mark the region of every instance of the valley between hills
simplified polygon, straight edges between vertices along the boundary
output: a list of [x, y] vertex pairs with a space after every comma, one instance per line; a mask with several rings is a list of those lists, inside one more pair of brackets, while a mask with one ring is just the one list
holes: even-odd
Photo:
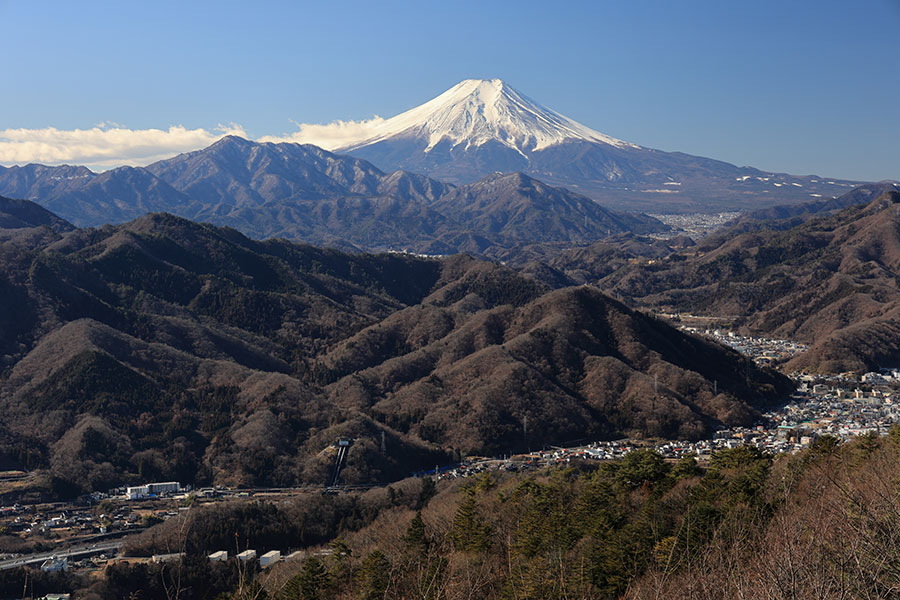
[[357, 438], [341, 478], [348, 484], [388, 481], [472, 454], [498, 455], [569, 441], [631, 437], [701, 439], [720, 427], [751, 424], [763, 410], [785, 398], [793, 384], [776, 370], [763, 370], [729, 349], [685, 333], [651, 314], [688, 312], [730, 318], [733, 330], [805, 342], [810, 349], [781, 366], [784, 372], [861, 373], [896, 364], [898, 351], [891, 334], [898, 300], [892, 249], [897, 247], [899, 192], [877, 185], [854, 193], [871, 201], [778, 221], [739, 221], [691, 246], [634, 235], [566, 250], [552, 248], [535, 261], [536, 243], [507, 257], [510, 266], [462, 255], [438, 259], [399, 254], [350, 254], [282, 241], [255, 241], [235, 231], [156, 213], [122, 225], [80, 230], [28, 201], [3, 201], [3, 312], [2, 465], [5, 469], [47, 469], [69, 490], [104, 490], [132, 479], [171, 479], [194, 484], [292, 486], [327, 482], [333, 465], [321, 451], [339, 438]]
[[[468, 454], [525, 451], [520, 435], [522, 420], [530, 420], [529, 444], [545, 445], [581, 438], [612, 438], [636, 435], [699, 438], [721, 425], [747, 424], [791, 387], [783, 376], [758, 370], [734, 352], [688, 335], [588, 287], [562, 287], [500, 265], [460, 255], [439, 260], [400, 255], [352, 255], [279, 241], [256, 242], [236, 232], [161, 214], [95, 230], [42, 227], [7, 229], [3, 256], [8, 278], [2, 292], [12, 309], [3, 314], [5, 468], [49, 468], [61, 479], [86, 491], [102, 490], [134, 477], [173, 479], [199, 484], [299, 485], [325, 483], [332, 464], [319, 453], [339, 437], [357, 438], [342, 475], [345, 483], [385, 482]], [[382, 453], [378, 439], [392, 448]]]

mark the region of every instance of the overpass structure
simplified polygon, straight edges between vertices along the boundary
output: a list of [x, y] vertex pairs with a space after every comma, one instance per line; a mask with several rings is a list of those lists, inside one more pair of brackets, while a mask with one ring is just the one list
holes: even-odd
[[80, 559], [113, 551], [117, 552], [124, 542], [118, 540], [117, 541], [93, 544], [93, 545], [33, 554], [2, 560], [0, 560], [0, 570], [6, 570], [21, 567], [40, 565], [45, 561], [52, 558]]

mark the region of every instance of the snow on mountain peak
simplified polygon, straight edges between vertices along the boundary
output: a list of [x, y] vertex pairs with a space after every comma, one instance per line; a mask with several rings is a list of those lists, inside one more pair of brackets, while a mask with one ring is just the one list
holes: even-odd
[[616, 139], [591, 129], [540, 105], [499, 79], [466, 79], [435, 98], [415, 108], [377, 124], [366, 138], [348, 144], [337, 151], [351, 151], [395, 136], [427, 139], [426, 153], [446, 138], [454, 147], [465, 143], [466, 149], [492, 141], [500, 142], [522, 153], [540, 150], [567, 140], [583, 140], [603, 143], [619, 147], [638, 147], [633, 144]]

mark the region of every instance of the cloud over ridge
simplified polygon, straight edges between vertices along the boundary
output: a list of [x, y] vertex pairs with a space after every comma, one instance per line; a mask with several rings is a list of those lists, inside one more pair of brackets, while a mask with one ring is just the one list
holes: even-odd
[[189, 129], [181, 125], [174, 125], [166, 129], [131, 129], [115, 124], [103, 123], [88, 129], [63, 130], [52, 127], [37, 129], [14, 128], [0, 130], [0, 165], [36, 163], [55, 165], [67, 163], [81, 165], [100, 170], [123, 165], [143, 166], [179, 153], [196, 150], [208, 146], [227, 134], [247, 137], [245, 130], [237, 124], [220, 125], [211, 131], [203, 128]]
[[339, 120], [326, 124], [295, 123], [299, 129], [295, 132], [276, 136], [263, 136], [257, 141], [264, 142], [289, 142], [315, 145], [327, 150], [332, 150], [360, 140], [368, 138], [375, 134], [377, 126], [386, 120], [375, 115], [372, 119], [356, 121], [350, 120]]
[[[197, 150], [208, 146], [226, 135], [234, 135], [250, 139], [244, 128], [236, 123], [220, 125], [211, 130], [201, 128], [189, 129], [181, 125], [173, 125], [167, 128], [131, 129], [115, 123], [101, 123], [91, 128], [66, 130], [50, 127], [38, 129], [16, 128], [0, 129], [0, 165], [21, 165], [32, 163], [51, 165], [67, 164], [82, 165], [99, 171], [123, 165], [141, 166], [185, 152]], [[328, 150], [333, 150], [375, 135], [378, 126], [384, 123], [385, 119], [376, 116], [366, 120], [338, 120], [327, 124], [295, 123], [297, 130], [279, 135], [260, 136], [256, 141], [277, 143], [284, 142], [312, 144]]]

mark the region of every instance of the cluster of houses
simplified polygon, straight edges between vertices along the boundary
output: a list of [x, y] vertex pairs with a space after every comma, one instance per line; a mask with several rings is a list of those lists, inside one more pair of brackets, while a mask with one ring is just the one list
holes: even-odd
[[[716, 431], [711, 439], [695, 441], [668, 441], [651, 444], [641, 440], [598, 441], [585, 446], [558, 448], [500, 459], [474, 459], [439, 472], [438, 478], [468, 477], [487, 470], [524, 470], [568, 462], [574, 459], [619, 460], [634, 449], [651, 447], [666, 459], [678, 459], [688, 456], [702, 462], [709, 459], [715, 451], [746, 445], [774, 454], [796, 452], [808, 446], [820, 436], [827, 435], [843, 440], [866, 434], [886, 435], [895, 425], [900, 424], [900, 394], [886, 387], [873, 386], [892, 381], [876, 373], [881, 379], [864, 376], [858, 379], [849, 375], [826, 377], [797, 375], [798, 391], [784, 406], [764, 413], [760, 423], [750, 427], [735, 427]], [[891, 372], [883, 374], [893, 377]]]
[[730, 331], [716, 330], [703, 330], [693, 327], [684, 327], [683, 329], [692, 333], [707, 336], [727, 346], [752, 359], [759, 365], [772, 365], [789, 359], [807, 350], [808, 346], [802, 343], [789, 340], [773, 339], [755, 336], [742, 336]]
[[804, 431], [815, 437], [826, 434], [842, 439], [870, 433], [885, 435], [895, 424], [900, 423], [900, 396], [889, 389], [872, 389], [864, 390], [857, 387], [846, 387], [817, 383], [801, 382], [798, 401], [794, 401], [785, 406], [779, 413], [782, 428], [794, 431]]
[[142, 525], [140, 516], [128, 509], [120, 508], [109, 514], [99, 514], [72, 506], [58, 511], [37, 511], [30, 507], [24, 507], [17, 504], [12, 506], [0, 508], [0, 524], [8, 534], [40, 535], [55, 538], [70, 538], [140, 528]]
[[750, 445], [773, 454], [795, 452], [809, 445], [820, 436], [827, 435], [843, 440], [866, 434], [886, 435], [895, 424], [900, 424], [900, 397], [887, 390], [840, 387], [822, 383], [812, 384], [801, 382], [798, 393], [792, 397], [790, 402], [778, 409], [764, 413], [765, 423], [750, 427], [737, 427], [718, 431], [712, 440], [666, 443], [656, 447], [664, 457], [676, 458], [692, 454], [702, 460], [718, 449]]
[[662, 221], [673, 229], [671, 231], [649, 234], [649, 237], [657, 239], [670, 239], [677, 235], [686, 235], [696, 241], [719, 229], [725, 224], [738, 217], [741, 213], [737, 211], [728, 211], [730, 212], [711, 213], [667, 214], [657, 214], [649, 215]]
[[880, 372], [870, 372], [861, 376], [860, 381], [863, 383], [873, 385], [882, 385], [900, 382], [900, 369], [884, 369]]

